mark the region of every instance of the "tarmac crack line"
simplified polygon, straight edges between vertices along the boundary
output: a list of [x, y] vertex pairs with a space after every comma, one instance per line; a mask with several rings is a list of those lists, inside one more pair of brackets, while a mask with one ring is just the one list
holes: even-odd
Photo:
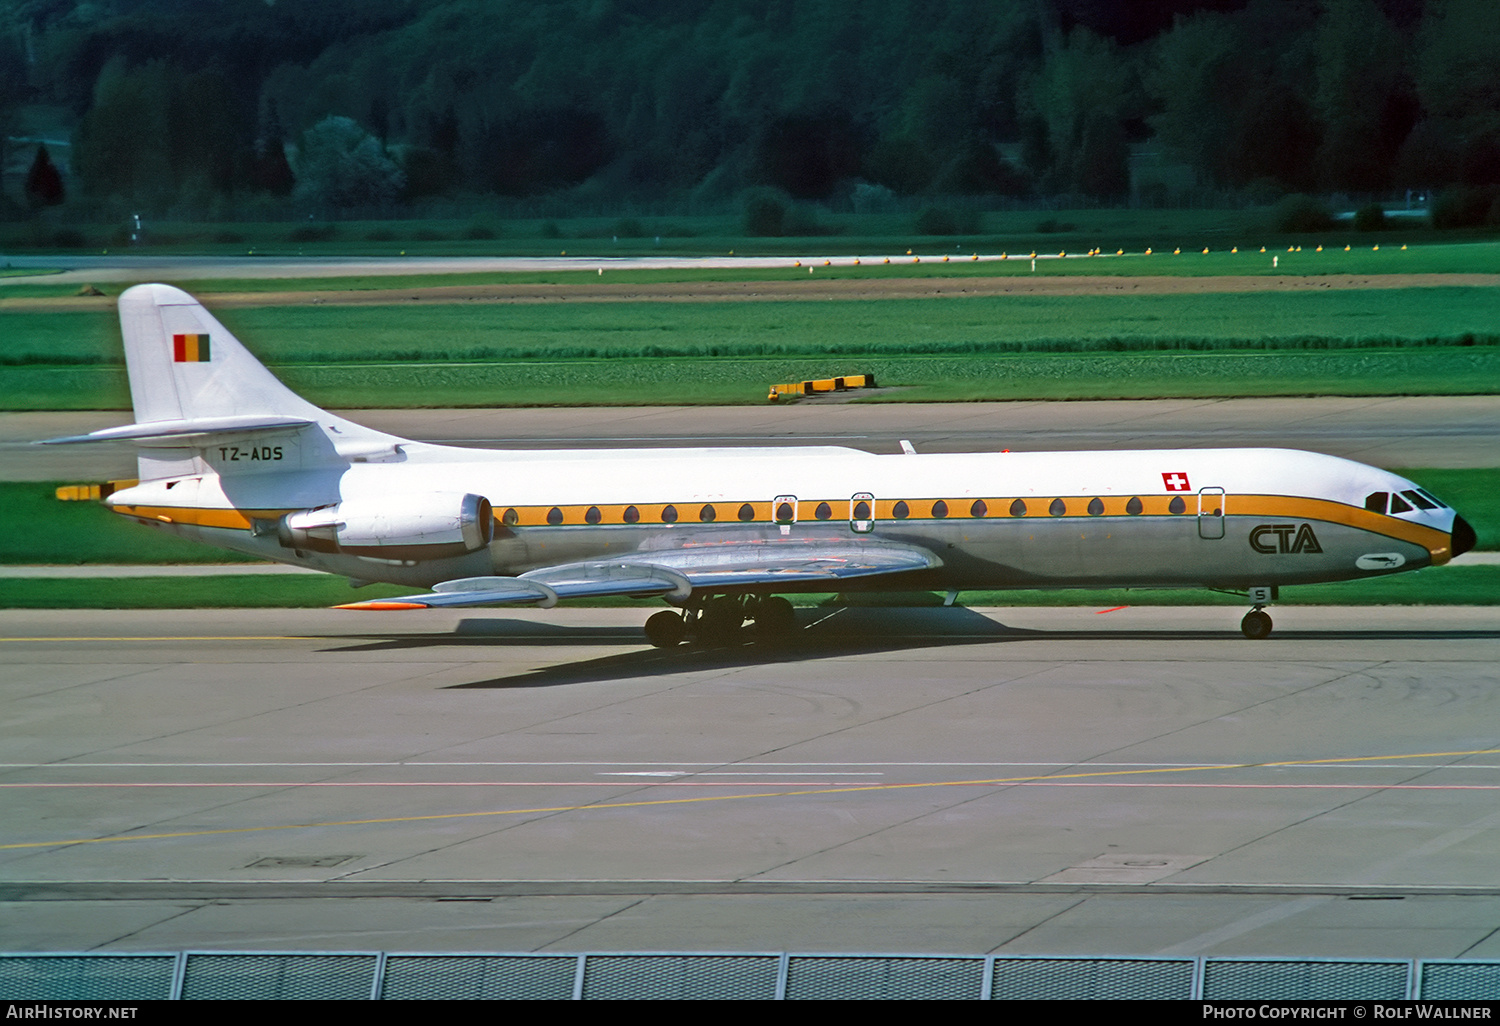
[[[957, 787], [996, 787], [1074, 779], [1152, 775], [1226, 770], [1318, 766], [1370, 761], [1500, 754], [1500, 747], [1459, 751], [1357, 756], [1258, 763], [1200, 765], [1106, 770], [1065, 774], [1047, 774], [1005, 778], [850, 785], [840, 787], [763, 792], [741, 795], [717, 795], [520, 809], [508, 809], [307, 823], [279, 824], [143, 835], [112, 835], [104, 837], [0, 844], [0, 851], [9, 850], [64, 847], [74, 845], [183, 838], [287, 830], [485, 818], [673, 805], [690, 805], [731, 801]], [[1383, 785], [1371, 785], [1373, 791], [1385, 790]]]

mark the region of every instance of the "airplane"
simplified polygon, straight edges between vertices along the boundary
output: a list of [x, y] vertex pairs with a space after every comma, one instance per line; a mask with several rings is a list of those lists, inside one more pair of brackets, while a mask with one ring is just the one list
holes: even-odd
[[835, 446], [551, 451], [463, 448], [413, 441], [364, 427], [314, 406], [281, 383], [191, 295], [167, 284], [142, 284], [121, 294], [119, 308], [135, 422], [43, 444], [122, 442], [136, 445], [140, 482], [105, 499], [115, 513], [171, 533], [246, 554], [350, 577], [426, 589], [410, 596], [350, 603], [337, 608], [374, 610], [521, 605], [549, 607], [564, 599], [603, 596], [658, 598], [670, 605], [645, 621], [645, 637], [657, 647], [784, 641], [796, 627], [788, 593], [870, 590], [941, 590], [1040, 588], [1203, 588], [1243, 594], [1252, 607], [1240, 625], [1246, 638], [1263, 639], [1273, 630], [1267, 607], [1282, 586], [1375, 577], [1442, 564], [1475, 546], [1475, 531], [1456, 511], [1413, 482], [1371, 466], [1313, 452], [1268, 448], [954, 454], [878, 454]]

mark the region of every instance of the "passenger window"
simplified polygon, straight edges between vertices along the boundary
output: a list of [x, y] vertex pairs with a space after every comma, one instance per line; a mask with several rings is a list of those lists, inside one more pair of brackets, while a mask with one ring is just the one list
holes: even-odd
[[700, 509], [700, 521], [705, 522], [713, 522], [716, 518], [716, 511], [713, 505], [707, 504]]
[[1027, 515], [1027, 507], [1024, 500], [1017, 498], [1012, 503], [1009, 509], [1010, 515], [1014, 517], [1023, 517]]
[[1383, 492], [1373, 492], [1365, 498], [1364, 505], [1367, 510], [1382, 514], [1386, 512], [1389, 497], [1389, 493]]
[[892, 510], [893, 517], [897, 519], [906, 519], [909, 515], [909, 508], [907, 503], [903, 500], [896, 502]]
[[668, 505], [662, 510], [661, 519], [664, 523], [675, 523], [678, 519], [678, 512], [673, 505]]
[[813, 512], [817, 520], [826, 520], [831, 518], [832, 514], [832, 510], [830, 504], [826, 502], [820, 502]]
[[1178, 495], [1173, 497], [1168, 507], [1171, 514], [1181, 514], [1185, 512], [1186, 506], [1182, 496]]
[[790, 523], [796, 520], [795, 510], [790, 502], [783, 502], [776, 508], [776, 521], [784, 523]]
[[507, 508], [502, 517], [502, 522], [507, 526], [514, 526], [518, 524], [519, 520], [519, 516], [517, 512], [514, 508]]
[[1126, 506], [1126, 512], [1130, 515], [1140, 515], [1143, 511], [1143, 505], [1142, 500], [1138, 497], [1132, 497], [1128, 502]]
[[549, 525], [558, 525], [562, 524], [564, 517], [561, 509], [557, 507], [552, 507], [546, 515], [546, 520]]
[[940, 499], [933, 504], [931, 512], [934, 518], [945, 518], [949, 515], [949, 510], [945, 501]]
[[984, 518], [987, 514], [987, 504], [981, 499], [976, 499], [972, 504], [970, 510], [971, 517], [978, 518]]
[[745, 503], [739, 508], [738, 515], [739, 520], [747, 522], [755, 519], [755, 512], [753, 507], [750, 503]]
[[1411, 511], [1413, 507], [1397, 494], [1392, 494], [1390, 498], [1390, 507], [1389, 511], [1392, 515]]
[[1063, 516], [1066, 512], [1066, 506], [1061, 497], [1053, 500], [1049, 507], [1049, 514], [1053, 516]]
[[1430, 502], [1418, 492], [1413, 490], [1405, 490], [1400, 494], [1420, 509], [1425, 510], [1436, 508], [1434, 504]]
[[640, 514], [638, 509], [635, 505], [630, 505], [624, 510], [623, 519], [627, 524], [634, 524], [638, 522], [640, 518]]
[[1104, 508], [1102, 501], [1099, 497], [1093, 497], [1090, 501], [1087, 507], [1088, 514], [1092, 516], [1098, 516], [1103, 514]]
[[602, 516], [601, 512], [597, 506], [591, 506], [586, 512], [584, 518], [587, 524], [594, 525], [600, 523]]
[[871, 519], [871, 507], [869, 502], [865, 500], [859, 500], [853, 507], [851, 519], [858, 520], [867, 520]]

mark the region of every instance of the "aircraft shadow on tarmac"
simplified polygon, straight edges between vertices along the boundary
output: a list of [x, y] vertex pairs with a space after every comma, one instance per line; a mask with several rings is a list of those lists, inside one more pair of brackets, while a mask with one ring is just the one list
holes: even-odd
[[[332, 652], [373, 652], [461, 646], [548, 647], [617, 646], [639, 642], [639, 650], [565, 663], [501, 677], [448, 686], [444, 689], [498, 689], [546, 687], [668, 675], [678, 673], [965, 645], [1030, 641], [1212, 641], [1237, 646], [1253, 644], [1240, 636], [1231, 617], [1223, 630], [1147, 629], [1043, 630], [1011, 627], [963, 607], [944, 608], [850, 608], [801, 611], [802, 629], [780, 645], [749, 644], [720, 648], [680, 647], [672, 649], [648, 648], [638, 631], [613, 627], [579, 627], [501, 618], [465, 618], [451, 634], [365, 635], [358, 644], [326, 649]], [[1500, 629], [1417, 629], [1286, 630], [1278, 638], [1302, 641], [1500, 639]], [[1275, 645], [1274, 639], [1256, 645]]]

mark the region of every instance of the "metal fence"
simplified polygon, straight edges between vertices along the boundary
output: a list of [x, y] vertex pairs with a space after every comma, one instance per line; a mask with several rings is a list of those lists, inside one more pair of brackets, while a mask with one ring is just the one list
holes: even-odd
[[466, 954], [358, 952], [184, 952], [141, 954], [0, 954], [0, 1000], [384, 999], [767, 999], [959, 999], [1432, 1000], [1500, 1000], [1500, 962], [1443, 960], [989, 956], [894, 954], [696, 953]]

